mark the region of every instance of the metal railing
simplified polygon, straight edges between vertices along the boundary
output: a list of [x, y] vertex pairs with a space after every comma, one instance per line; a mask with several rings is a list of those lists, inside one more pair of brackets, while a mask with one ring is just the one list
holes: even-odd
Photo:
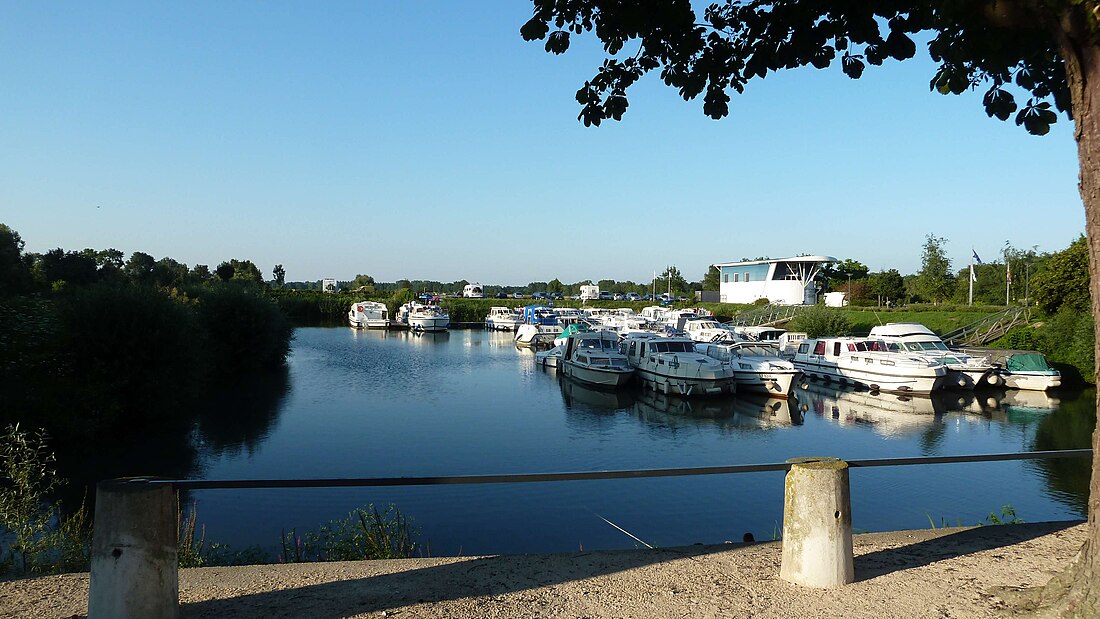
[[[534, 483], [591, 480], [630, 479], [748, 473], [778, 471], [789, 471], [792, 462], [679, 468], [514, 474], [355, 478], [220, 480], [182, 480], [151, 478], [132, 478], [127, 481], [157, 485], [169, 485], [178, 490], [278, 488], [368, 487], [417, 486], [514, 483]], [[854, 468], [1005, 461], [1092, 457], [1092, 449], [1071, 449], [1012, 453], [845, 460], [849, 467]]]
[[948, 346], [980, 346], [988, 343], [1002, 336], [1015, 327], [1026, 323], [1030, 316], [1030, 308], [1024, 307], [1010, 307], [1001, 311], [961, 327], [940, 337]]

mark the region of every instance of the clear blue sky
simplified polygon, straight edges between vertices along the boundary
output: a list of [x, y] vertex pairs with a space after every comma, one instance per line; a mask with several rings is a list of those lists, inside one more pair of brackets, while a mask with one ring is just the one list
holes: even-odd
[[1043, 139], [985, 116], [977, 93], [948, 98], [928, 91], [933, 66], [922, 48], [917, 60], [871, 68], [856, 82], [835, 68], [782, 73], [751, 84], [724, 121], [711, 121], [701, 113], [701, 101], [684, 102], [654, 74], [635, 87], [624, 121], [585, 129], [573, 94], [601, 62], [594, 38], [576, 39], [568, 54], [553, 57], [517, 34], [531, 10], [527, 1], [292, 3], [242, 2], [5, 2], [0, 7], [0, 221], [19, 231], [30, 251], [111, 247], [213, 266], [227, 258], [252, 259], [268, 277], [276, 262], [285, 265], [288, 280], [349, 279], [361, 272], [386, 282], [400, 278], [516, 284], [559, 277], [568, 283], [588, 278], [647, 281], [653, 271], [675, 263], [689, 279], [700, 279], [710, 263], [767, 255], [826, 254], [910, 273], [918, 270], [925, 235], [943, 236], [955, 268], [967, 265], [972, 245], [986, 261], [995, 259], [1004, 243], [1046, 251], [1061, 250], [1084, 230], [1071, 123], [1065, 118]]

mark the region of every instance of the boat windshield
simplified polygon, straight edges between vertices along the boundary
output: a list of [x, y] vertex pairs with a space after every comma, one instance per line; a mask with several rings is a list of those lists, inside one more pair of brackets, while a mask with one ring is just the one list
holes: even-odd
[[666, 352], [672, 352], [676, 353], [685, 352], [695, 352], [694, 344], [690, 342], [683, 342], [673, 341], [669, 342], [653, 341], [651, 344], [651, 351], [659, 353]]
[[692, 323], [696, 328], [701, 329], [720, 329], [722, 328], [721, 324], [716, 321], [709, 320], [707, 321], [693, 321]]
[[925, 341], [921, 342], [910, 342], [907, 344], [908, 350], [912, 352], [931, 351], [949, 351], [948, 347], [943, 342], [937, 341]]

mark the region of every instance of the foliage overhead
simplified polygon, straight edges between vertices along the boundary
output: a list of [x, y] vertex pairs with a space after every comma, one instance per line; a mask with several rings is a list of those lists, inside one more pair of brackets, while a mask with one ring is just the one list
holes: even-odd
[[[686, 101], [703, 95], [703, 113], [716, 120], [728, 115], [731, 94], [743, 92], [750, 81], [780, 70], [809, 66], [824, 69], [836, 63], [847, 77], [858, 80], [869, 65], [879, 66], [890, 60], [906, 60], [917, 55], [916, 33], [929, 32], [928, 53], [938, 65], [929, 88], [942, 94], [959, 94], [972, 89], [984, 89], [983, 104], [987, 115], [1003, 120], [1013, 119], [1032, 134], [1043, 135], [1057, 119], [1056, 110], [1068, 112], [1070, 104], [1065, 71], [1053, 37], [1059, 17], [1082, 4], [1079, 0], [1043, 2], [960, 2], [956, 0], [901, 0], [890, 2], [767, 0], [727, 0], [709, 5], [698, 15], [690, 0], [634, 3], [617, 0], [533, 0], [533, 17], [519, 29], [526, 41], [545, 40], [545, 51], [559, 55], [568, 50], [572, 35], [593, 32], [602, 42], [607, 56], [593, 77], [575, 93], [582, 110], [578, 117], [588, 127], [608, 119], [621, 120], [628, 107], [627, 90], [645, 74], [657, 70], [665, 84], [676, 89]], [[1021, 106], [1015, 92], [1026, 97]]]

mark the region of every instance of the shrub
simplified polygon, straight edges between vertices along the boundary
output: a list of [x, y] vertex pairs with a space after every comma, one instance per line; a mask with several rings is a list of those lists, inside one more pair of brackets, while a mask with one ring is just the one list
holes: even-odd
[[789, 329], [795, 331], [805, 331], [810, 338], [835, 335], [847, 335], [851, 329], [851, 323], [845, 312], [819, 306], [815, 306], [802, 311], [789, 322]]
[[222, 379], [239, 374], [278, 366], [284, 363], [288, 355], [293, 329], [287, 317], [274, 302], [257, 289], [229, 284], [203, 289], [198, 292], [197, 313], [199, 322], [205, 332], [210, 370], [216, 378]]

